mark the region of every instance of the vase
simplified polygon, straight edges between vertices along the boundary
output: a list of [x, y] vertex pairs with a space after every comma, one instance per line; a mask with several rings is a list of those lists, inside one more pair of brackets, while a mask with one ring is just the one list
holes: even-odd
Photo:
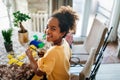
[[28, 38], [28, 31], [24, 33], [22, 33], [18, 32], [18, 37], [20, 44], [22, 44], [23, 45], [29, 41]]

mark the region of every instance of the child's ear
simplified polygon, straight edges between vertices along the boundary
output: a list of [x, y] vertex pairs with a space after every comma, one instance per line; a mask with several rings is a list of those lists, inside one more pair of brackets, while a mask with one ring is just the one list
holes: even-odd
[[62, 32], [62, 38], [66, 33], [67, 32]]

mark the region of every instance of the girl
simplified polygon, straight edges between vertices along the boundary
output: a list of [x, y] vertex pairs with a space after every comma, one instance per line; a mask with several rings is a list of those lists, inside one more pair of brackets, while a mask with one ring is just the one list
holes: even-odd
[[51, 47], [46, 51], [45, 55], [36, 62], [31, 54], [32, 52], [32, 50], [31, 52], [29, 48], [26, 52], [26, 53], [30, 61], [31, 66], [36, 74], [39, 76], [41, 76], [45, 74], [47, 75], [47, 79], [50, 80], [69, 80], [69, 74], [70, 62], [69, 62], [71, 55], [71, 50], [68, 43], [67, 42], [64, 38], [69, 31], [69, 30], [74, 28], [76, 26], [74, 26], [78, 17], [75, 11], [74, 12], [70, 6], [62, 6], [59, 10], [54, 13], [53, 14], [48, 20], [47, 26], [45, 30], [46, 34], [46, 39], [48, 42], [52, 42], [52, 47]]

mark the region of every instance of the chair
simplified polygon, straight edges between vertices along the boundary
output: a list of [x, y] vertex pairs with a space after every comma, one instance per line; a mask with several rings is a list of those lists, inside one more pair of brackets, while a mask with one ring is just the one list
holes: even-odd
[[[95, 18], [93, 24], [89, 33], [84, 43], [79, 45], [76, 45], [72, 47], [72, 58], [76, 57], [80, 59], [80, 64], [85, 64], [87, 60], [90, 53], [90, 49], [92, 48], [96, 48], [95, 56], [95, 60], [97, 55], [98, 55], [100, 49], [103, 44], [106, 33], [108, 30], [108, 28], [98, 20]], [[72, 62], [74, 62], [73, 60]]]
[[[111, 28], [107, 34], [104, 41], [102, 47], [101, 45], [99, 52], [98, 50], [99, 54], [97, 55], [97, 59], [95, 61], [95, 65], [94, 62], [94, 60], [96, 56], [96, 51], [97, 49], [95, 48], [91, 48], [90, 51], [90, 55], [89, 55], [84, 67], [80, 67], [82, 66], [78, 67], [80, 68], [76, 67], [73, 69], [78, 71], [76, 72], [72, 72], [73, 70], [71, 72], [71, 75], [70, 80], [95, 80], [96, 75], [101, 64], [103, 58], [103, 54], [106, 48], [108, 43], [108, 39], [112, 29], [112, 26]], [[93, 67], [93, 63], [94, 65]]]
[[84, 67], [82, 70], [79, 74], [79, 79], [82, 80], [83, 78], [83, 80], [88, 77], [89, 77], [91, 72], [92, 66], [94, 63], [95, 55], [96, 49], [94, 48], [92, 48], [90, 54]]
[[71, 77], [70, 80], [86, 80], [87, 77], [89, 77], [92, 69], [92, 64], [93, 66], [95, 56], [96, 50], [95, 48], [91, 48], [90, 54], [87, 60], [87, 62], [86, 62], [84, 67], [81, 67], [83, 68], [79, 70], [78, 68], [79, 73], [77, 74], [75, 73], [71, 73]]
[[111, 32], [113, 28], [114, 27], [111, 27], [107, 34], [107, 35], [101, 48], [100, 47], [99, 55], [97, 55], [97, 56], [94, 67], [93, 67], [92, 71], [91, 71], [89, 76], [86, 78], [89, 80], [95, 80], [96, 76], [97, 73], [102, 62], [103, 56], [103, 54], [106, 48], [108, 43], [108, 39]]

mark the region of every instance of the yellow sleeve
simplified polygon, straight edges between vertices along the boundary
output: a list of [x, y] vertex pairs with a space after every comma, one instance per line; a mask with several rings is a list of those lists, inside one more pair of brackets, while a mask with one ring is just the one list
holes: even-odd
[[43, 79], [43, 76], [40, 76], [34, 75], [32, 79], [33, 80], [39, 80]]
[[41, 71], [46, 72], [47, 75], [49, 75], [52, 71], [54, 69], [55, 61], [56, 60], [55, 57], [55, 51], [49, 51], [43, 56], [45, 57], [40, 58], [37, 63], [38, 63], [38, 67]]

